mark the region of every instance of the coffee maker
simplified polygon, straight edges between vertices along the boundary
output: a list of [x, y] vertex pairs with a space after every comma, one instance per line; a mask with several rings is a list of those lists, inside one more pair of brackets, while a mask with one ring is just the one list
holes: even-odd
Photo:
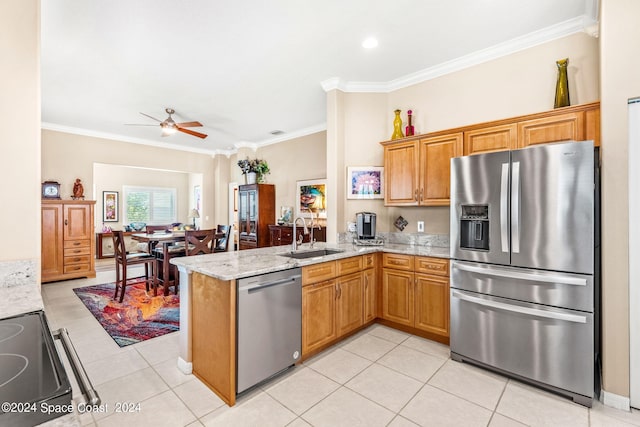
[[375, 239], [376, 235], [376, 214], [371, 212], [357, 212], [356, 215], [357, 239]]

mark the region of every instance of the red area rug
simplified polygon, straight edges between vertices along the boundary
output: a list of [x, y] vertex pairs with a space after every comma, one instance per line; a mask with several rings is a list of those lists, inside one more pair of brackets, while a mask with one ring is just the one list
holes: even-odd
[[72, 289], [101, 325], [120, 347], [122, 347], [163, 335], [179, 330], [179, 296], [173, 295], [163, 296], [161, 292], [155, 298], [152, 291], [146, 292], [144, 282], [139, 279], [132, 279], [128, 281], [124, 301], [120, 303], [113, 299], [115, 284], [111, 283]]

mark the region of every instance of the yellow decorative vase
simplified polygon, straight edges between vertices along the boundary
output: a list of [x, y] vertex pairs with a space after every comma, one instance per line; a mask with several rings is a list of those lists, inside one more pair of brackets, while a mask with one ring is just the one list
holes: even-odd
[[568, 62], [568, 58], [556, 61], [558, 69], [558, 74], [556, 86], [554, 108], [566, 107], [570, 105], [567, 70]]
[[404, 137], [404, 135], [402, 131], [402, 120], [400, 116], [401, 110], [398, 109], [394, 111], [395, 115], [395, 118], [393, 123], [394, 127], [394, 129], [393, 133], [391, 137], [392, 140], [399, 139]]

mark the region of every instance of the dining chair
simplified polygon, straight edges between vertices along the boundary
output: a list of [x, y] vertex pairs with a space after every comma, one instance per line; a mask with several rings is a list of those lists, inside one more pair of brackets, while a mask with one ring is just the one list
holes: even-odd
[[[154, 287], [155, 269], [155, 259], [152, 255], [145, 253], [137, 253], [127, 254], [126, 249], [123, 231], [112, 231], [114, 250], [114, 256], [116, 264], [116, 286], [114, 295], [114, 299], [117, 299], [119, 289], [121, 291], [119, 300], [120, 304], [123, 300], [126, 289], [127, 283], [129, 279], [145, 277], [145, 289], [149, 292], [150, 286]], [[128, 267], [135, 265], [144, 265], [145, 269], [145, 276], [140, 276], [128, 278]]]
[[185, 256], [186, 254], [184, 245], [179, 246], [170, 244], [172, 242], [162, 242], [160, 246], [153, 249], [155, 260], [155, 269], [156, 275], [154, 279], [153, 290], [154, 288], [154, 296], [156, 296], [158, 287], [163, 286], [163, 295], [167, 296], [171, 287], [174, 287], [174, 294], [178, 295], [179, 285], [179, 275], [175, 265], [170, 264], [170, 259], [176, 257]]
[[215, 238], [217, 231], [216, 229], [206, 229], [202, 230], [189, 230], [185, 231], [185, 248], [187, 256], [212, 253], [214, 250]]
[[213, 252], [226, 252], [228, 249], [229, 239], [231, 228], [231, 226], [227, 225], [217, 225], [216, 230], [218, 234], [224, 233], [224, 237], [216, 238]]
[[[169, 223], [165, 225], [146, 225], [145, 230], [145, 234], [153, 234], [157, 232], [167, 233], [171, 231], [172, 227]], [[142, 252], [146, 252], [148, 254], [153, 255], [153, 251], [156, 245], [156, 242], [150, 242], [146, 243], [138, 243], [138, 250]]]

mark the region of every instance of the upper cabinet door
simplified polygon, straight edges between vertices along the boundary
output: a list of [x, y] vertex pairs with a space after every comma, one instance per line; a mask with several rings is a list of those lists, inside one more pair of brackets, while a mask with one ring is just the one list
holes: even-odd
[[93, 232], [92, 215], [92, 206], [88, 205], [81, 205], [65, 204], [64, 209], [64, 240], [72, 240], [91, 239]]
[[567, 141], [573, 140], [580, 141], [585, 139], [585, 112], [581, 111], [554, 116], [520, 122], [518, 125], [518, 146], [522, 148], [534, 145], [552, 142]]
[[463, 154], [467, 155], [509, 150], [517, 148], [517, 124], [507, 124], [480, 128], [464, 132], [464, 145]]
[[454, 134], [422, 139], [420, 141], [420, 167], [419, 204], [425, 206], [448, 206], [450, 203], [450, 158], [462, 156], [463, 134], [460, 132]]
[[385, 205], [403, 206], [418, 205], [418, 198], [419, 150], [417, 141], [406, 142], [390, 145], [384, 147], [384, 157], [386, 181], [385, 192]]

